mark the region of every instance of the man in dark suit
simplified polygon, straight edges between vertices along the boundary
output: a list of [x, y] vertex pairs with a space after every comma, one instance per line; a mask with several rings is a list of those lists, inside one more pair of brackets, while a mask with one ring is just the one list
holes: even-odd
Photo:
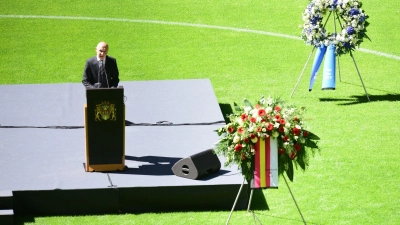
[[116, 59], [107, 55], [108, 51], [108, 44], [105, 42], [100, 42], [96, 48], [97, 55], [87, 60], [84, 69], [82, 82], [85, 87], [90, 88], [108, 88], [117, 87], [119, 82], [119, 73], [116, 61]]

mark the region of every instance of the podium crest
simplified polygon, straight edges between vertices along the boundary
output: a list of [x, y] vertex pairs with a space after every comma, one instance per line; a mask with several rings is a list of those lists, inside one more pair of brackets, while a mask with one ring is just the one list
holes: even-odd
[[95, 121], [116, 121], [116, 111], [115, 104], [111, 104], [110, 102], [106, 101], [96, 105], [95, 110]]

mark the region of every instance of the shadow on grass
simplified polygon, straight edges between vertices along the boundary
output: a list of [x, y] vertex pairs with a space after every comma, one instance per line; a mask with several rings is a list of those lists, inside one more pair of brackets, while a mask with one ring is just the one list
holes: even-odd
[[34, 223], [35, 221], [35, 217], [31, 215], [20, 215], [22, 216], [18, 215], [19, 216], [14, 215], [14, 225], [23, 225], [29, 223]]
[[[253, 193], [252, 200], [250, 206], [250, 210], [268, 210], [270, 209], [266, 200], [263, 192], [262, 189], [253, 189]], [[249, 193], [248, 193], [250, 196], [250, 192], [251, 190], [249, 186]]]
[[366, 95], [355, 95], [351, 96], [348, 98], [320, 98], [321, 103], [322, 102], [342, 102], [337, 105], [353, 105], [371, 102], [390, 101], [388, 102], [400, 101], [400, 94], [387, 94], [383, 95], [369, 95], [370, 102], [368, 99]]
[[232, 114], [233, 112], [231, 105], [227, 103], [219, 103], [220, 108], [224, 118], [225, 122], [228, 123], [230, 122], [228, 115]]
[[[298, 214], [298, 218], [291, 218], [273, 215], [269, 215], [269, 212], [264, 213], [259, 211], [269, 211], [270, 209], [265, 197], [264, 193], [262, 189], [254, 189], [253, 194], [252, 202], [250, 206], [250, 210], [253, 214], [256, 220], [257, 219], [258, 219], [260, 213], [263, 214], [263, 217], [268, 217], [273, 218], [279, 220], [285, 221], [286, 224], [289, 220], [290, 221], [301, 223], [303, 222], [302, 218], [300, 214]], [[311, 222], [306, 220], [306, 217], [305, 219], [308, 225], [309, 224], [316, 224], [318, 223]], [[292, 206], [295, 207], [295, 205]]]

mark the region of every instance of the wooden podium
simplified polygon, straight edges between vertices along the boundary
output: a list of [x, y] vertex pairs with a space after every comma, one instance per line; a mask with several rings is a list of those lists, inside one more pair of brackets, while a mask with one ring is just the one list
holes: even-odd
[[87, 172], [98, 171], [111, 171], [124, 170], [125, 166], [125, 119], [124, 92], [123, 86], [116, 88], [87, 88], [86, 93], [87, 103], [84, 107], [85, 121], [85, 146], [86, 150], [85, 165], [85, 169]]

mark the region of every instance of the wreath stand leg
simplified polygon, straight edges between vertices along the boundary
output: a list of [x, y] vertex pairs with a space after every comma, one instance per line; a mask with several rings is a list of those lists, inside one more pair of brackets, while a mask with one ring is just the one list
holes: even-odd
[[290, 188], [286, 179], [284, 175], [282, 175], [284, 179], [289, 191], [296, 206], [302, 219], [305, 225], [306, 223], [306, 222], [301, 212], [296, 200], [295, 199], [295, 198]]
[[340, 67], [339, 56], [337, 59], [338, 69], [339, 80], [341, 83], [341, 78]]
[[359, 71], [355, 60], [353, 55], [351, 51], [350, 50], [350, 55], [353, 60], [355, 66], [361, 82], [364, 90], [366, 94], [368, 100], [370, 103], [370, 100], [366, 89], [361, 76]]
[[247, 212], [250, 212], [250, 208], [252, 200], [253, 194], [254, 189], [251, 189], [251, 191], [248, 205], [247, 210]]
[[239, 191], [236, 198], [233, 206], [231, 210], [230, 214], [226, 223], [226, 225], [228, 225], [232, 214], [235, 208], [239, 197], [241, 192], [244, 185], [245, 179], [244, 179], [241, 186], [240, 187]]
[[[350, 51], [350, 55], [353, 61], [357, 72], [363, 87], [365, 93], [369, 102], [370, 102], [369, 96], [366, 89], [360, 73], [358, 68], [354, 57], [352, 53], [352, 51]], [[336, 29], [336, 20], [338, 21], [340, 26], [342, 27], [342, 25], [339, 18], [339, 16], [336, 11], [335, 13], [334, 20], [335, 33], [337, 32]], [[339, 69], [339, 77], [341, 83], [340, 69], [339, 58], [337, 58], [337, 61]], [[329, 20], [329, 17], [328, 18]]]
[[[285, 181], [286, 185], [287, 186], [293, 200], [302, 219], [304, 224], [306, 224], [306, 222], [297, 203], [297, 202], [292, 192], [284, 175], [282, 175]], [[250, 195], [249, 203], [248, 206], [247, 211], [250, 212], [250, 207], [252, 200], [253, 193], [254, 189], [252, 189]]]
[[290, 96], [291, 99], [293, 95], [302, 77], [302, 75], [303, 75], [306, 68], [315, 49], [315, 47], [314, 47], [311, 52], [306, 62], [300, 75]]
[[[296, 83], [294, 88], [291, 93], [290, 97], [291, 99], [302, 77], [307, 66], [312, 55], [314, 51], [315, 47], [314, 47], [311, 52], [307, 60], [299, 77]], [[357, 72], [364, 90], [365, 94], [366, 94], [368, 101], [369, 103], [370, 101], [370, 99], [365, 86], [362, 78], [357, 65], [354, 57], [352, 53], [352, 51], [350, 51], [350, 55], [353, 61]], [[341, 82], [340, 68], [339, 59], [337, 58], [338, 65], [339, 69], [339, 73], [338, 71], [340, 82]]]

